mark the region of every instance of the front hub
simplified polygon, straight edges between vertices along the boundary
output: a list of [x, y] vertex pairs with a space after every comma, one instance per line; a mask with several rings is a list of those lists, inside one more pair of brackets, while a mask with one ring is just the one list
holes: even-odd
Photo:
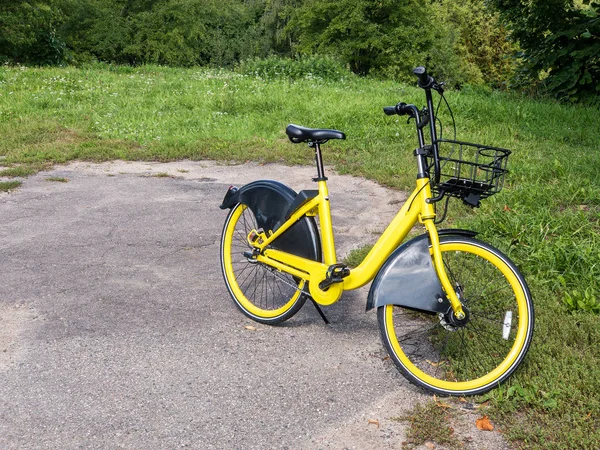
[[451, 307], [446, 314], [439, 313], [441, 326], [443, 326], [450, 331], [454, 331], [459, 328], [465, 327], [470, 320], [470, 312], [463, 303], [462, 307], [465, 317], [461, 319], [457, 318]]

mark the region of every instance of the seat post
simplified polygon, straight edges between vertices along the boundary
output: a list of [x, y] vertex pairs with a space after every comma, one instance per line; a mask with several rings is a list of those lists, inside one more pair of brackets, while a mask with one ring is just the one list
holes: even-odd
[[310, 147], [314, 148], [315, 152], [315, 157], [317, 168], [317, 178], [314, 178], [313, 181], [326, 181], [328, 177], [325, 177], [323, 163], [320, 146], [321, 142], [319, 141], [312, 141], [308, 143]]

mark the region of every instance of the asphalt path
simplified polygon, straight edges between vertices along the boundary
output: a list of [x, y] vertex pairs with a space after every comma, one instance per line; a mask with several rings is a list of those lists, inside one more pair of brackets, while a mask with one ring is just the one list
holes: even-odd
[[[221, 166], [210, 163], [188, 162], [157, 164], [116, 162], [102, 165], [76, 164], [58, 167], [26, 179], [20, 189], [0, 196], [0, 448], [149, 448], [401, 448], [406, 424], [393, 420], [430, 398], [403, 379], [386, 356], [380, 341], [375, 312], [365, 313], [367, 288], [345, 293], [340, 301], [324, 311], [332, 323], [326, 326], [309, 301], [296, 316], [281, 326], [270, 327], [254, 323], [237, 311], [223, 283], [219, 261], [219, 240], [226, 213], [218, 207], [229, 184], [242, 184], [254, 178], [288, 179], [293, 172], [304, 181], [294, 189], [311, 188], [312, 169], [275, 166]], [[338, 242], [343, 253], [360, 244], [373, 241], [404, 196], [363, 180], [332, 174], [330, 186]]]

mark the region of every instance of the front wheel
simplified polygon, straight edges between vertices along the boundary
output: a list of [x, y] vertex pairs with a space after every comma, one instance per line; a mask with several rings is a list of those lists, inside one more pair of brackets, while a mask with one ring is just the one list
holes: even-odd
[[440, 247], [446, 271], [467, 315], [466, 319], [457, 320], [450, 311], [445, 314], [434, 314], [392, 305], [378, 307], [378, 319], [382, 340], [396, 366], [409, 381], [429, 391], [444, 395], [475, 395], [491, 390], [507, 379], [523, 360], [531, 342], [534, 326], [534, 316], [532, 300], [526, 282], [514, 264], [498, 250], [475, 239], [459, 236], [440, 236]]

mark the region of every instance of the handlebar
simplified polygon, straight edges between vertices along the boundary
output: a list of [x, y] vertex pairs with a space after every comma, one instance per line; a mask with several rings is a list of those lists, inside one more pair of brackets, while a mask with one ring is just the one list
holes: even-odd
[[400, 102], [394, 106], [389, 106], [383, 108], [384, 113], [389, 116], [394, 115], [408, 115], [415, 118], [418, 113], [418, 109], [414, 105], [410, 105], [403, 102]]
[[412, 71], [418, 78], [418, 86], [424, 89], [428, 89], [432, 88], [436, 81], [431, 76], [427, 74], [426, 68], [422, 66], [419, 66]]
[[[430, 95], [430, 90], [433, 89], [443, 94], [443, 89], [444, 83], [437, 84], [434, 78], [428, 74], [425, 67], [420, 66], [412, 70], [413, 72], [418, 78], [418, 86], [426, 90], [428, 95]], [[409, 115], [412, 117], [416, 117], [418, 111], [414, 105], [408, 105], [404, 102], [400, 102], [394, 106], [388, 106], [383, 108], [384, 113], [389, 116], [396, 115]]]
[[[426, 145], [423, 129], [426, 125], [429, 125], [432, 155], [433, 157], [433, 175], [435, 184], [439, 182], [440, 172], [440, 168], [437, 139], [437, 132], [435, 124], [435, 115], [431, 89], [435, 90], [442, 96], [444, 83], [437, 83], [434, 78], [429, 75], [424, 67], [420, 66], [412, 71], [418, 78], [418, 86], [425, 90], [426, 100], [426, 107], [420, 112], [416, 105], [400, 102], [394, 106], [388, 106], [383, 108], [384, 113], [389, 116], [394, 115], [407, 115], [411, 118], [415, 119], [417, 134], [419, 145], [419, 149], [424, 149]], [[430, 172], [426, 165], [426, 159], [423, 153], [416, 153], [419, 169], [419, 176]]]

